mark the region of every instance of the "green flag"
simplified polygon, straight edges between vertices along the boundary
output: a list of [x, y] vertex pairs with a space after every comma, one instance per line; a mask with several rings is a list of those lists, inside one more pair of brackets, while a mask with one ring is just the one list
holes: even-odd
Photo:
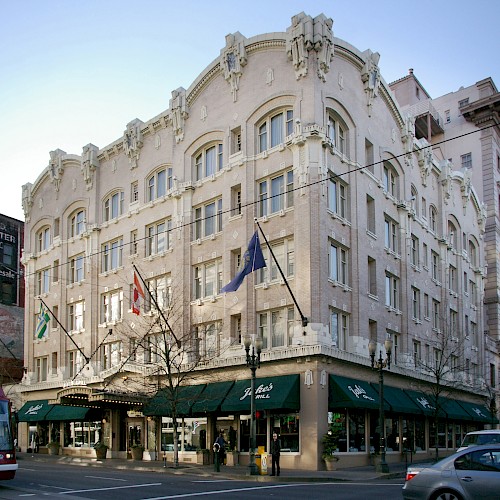
[[35, 334], [38, 339], [41, 339], [45, 334], [48, 324], [50, 320], [50, 316], [46, 307], [41, 302], [40, 306], [40, 310], [38, 318], [38, 321]]

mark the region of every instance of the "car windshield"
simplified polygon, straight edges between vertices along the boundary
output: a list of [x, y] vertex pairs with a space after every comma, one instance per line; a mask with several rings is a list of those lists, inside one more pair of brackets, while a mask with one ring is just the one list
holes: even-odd
[[500, 436], [495, 434], [470, 434], [465, 437], [462, 446], [481, 445], [486, 444], [490, 444], [499, 442]]

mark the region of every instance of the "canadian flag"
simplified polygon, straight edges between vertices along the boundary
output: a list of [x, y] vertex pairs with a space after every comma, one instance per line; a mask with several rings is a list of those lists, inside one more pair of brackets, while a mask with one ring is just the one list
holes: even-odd
[[133, 293], [132, 312], [137, 315], [140, 315], [140, 310], [141, 300], [144, 300], [145, 296], [138, 277], [135, 271], [134, 273], [134, 280]]

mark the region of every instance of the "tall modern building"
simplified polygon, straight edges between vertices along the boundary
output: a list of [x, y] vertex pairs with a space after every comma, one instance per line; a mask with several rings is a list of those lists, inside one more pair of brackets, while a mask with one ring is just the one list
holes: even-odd
[[[168, 109], [147, 121], [133, 119], [112, 145], [84, 145], [81, 155], [52, 150], [48, 166], [35, 182], [23, 185], [23, 205], [26, 218], [23, 260], [26, 278], [25, 354], [27, 371], [21, 386], [26, 402], [20, 412], [20, 446], [27, 448], [36, 430], [44, 450], [49, 441], [59, 441], [65, 454], [92, 455], [95, 441], [105, 441], [110, 457], [127, 457], [135, 443], [143, 445], [145, 459], [156, 459], [173, 448], [172, 414], [178, 415], [180, 460], [194, 462], [222, 430], [243, 465], [249, 462], [251, 423], [250, 400], [255, 399], [256, 444], [268, 450], [273, 430], [281, 435], [283, 468], [322, 469], [322, 438], [329, 428], [338, 436], [339, 467], [367, 464], [379, 453], [383, 434], [389, 463], [401, 460], [408, 449], [425, 459], [438, 447], [444, 453], [453, 451], [466, 431], [498, 424], [494, 401], [498, 363], [493, 299], [483, 306], [490, 291], [489, 239], [496, 210], [486, 205], [485, 167], [464, 168], [457, 155], [432, 146], [439, 137], [451, 140], [437, 107], [414, 76], [388, 86], [379, 72], [379, 54], [360, 50], [332, 35], [332, 19], [299, 13], [285, 31], [246, 38], [238, 32], [227, 36], [220, 53], [188, 88], [173, 89]], [[220, 292], [249, 262], [247, 245], [257, 231], [266, 266], [248, 273], [236, 291]], [[244, 345], [248, 336], [262, 349], [253, 399]], [[418, 87], [425, 110], [417, 112], [405, 84]], [[468, 139], [477, 149], [487, 132], [478, 123]], [[382, 367], [372, 370], [372, 348]], [[380, 427], [381, 408], [386, 415]], [[383, 377], [383, 400], [379, 380]]]

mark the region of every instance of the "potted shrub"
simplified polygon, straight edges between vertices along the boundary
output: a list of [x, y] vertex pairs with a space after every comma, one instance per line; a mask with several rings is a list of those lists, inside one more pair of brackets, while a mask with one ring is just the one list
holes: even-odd
[[94, 447], [96, 454], [97, 459], [105, 459], [106, 457], [108, 446], [104, 443], [101, 441], [99, 441], [95, 443]]
[[239, 461], [239, 452], [235, 449], [231, 449], [226, 452], [226, 465], [231, 466], [233, 466], [238, 465]]
[[325, 462], [327, 470], [335, 470], [335, 465], [339, 458], [333, 454], [338, 450], [338, 431], [331, 426], [327, 433], [323, 436], [322, 440], [323, 448], [323, 452], [322, 457]]
[[59, 454], [60, 446], [59, 442], [53, 441], [52, 441], [47, 444], [48, 454], [51, 455], [57, 455]]
[[132, 459], [135, 460], [142, 460], [143, 456], [143, 454], [145, 447], [140, 444], [135, 444], [131, 446], [131, 451]]

